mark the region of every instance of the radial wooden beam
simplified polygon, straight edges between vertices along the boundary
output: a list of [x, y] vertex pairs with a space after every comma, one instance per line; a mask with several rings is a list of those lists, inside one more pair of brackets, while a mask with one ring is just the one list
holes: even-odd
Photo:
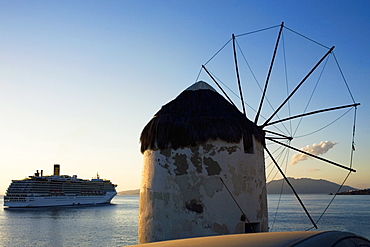
[[236, 107], [232, 100], [230, 99], [226, 93], [222, 88], [217, 81], [212, 75], [206, 68], [203, 64], [202, 67], [214, 82], [223, 93], [227, 99], [228, 99], [230, 103]]
[[[290, 137], [279, 133], [268, 130], [263, 130], [267, 133], [268, 133], [276, 135], [282, 137], [278, 139], [285, 139], [292, 140], [293, 138], [294, 137]], [[277, 138], [272, 138], [275, 139]]]
[[276, 143], [289, 148], [293, 150], [304, 154], [312, 157], [323, 161], [328, 163], [339, 167], [353, 172], [355, 172], [357, 171], [353, 169], [339, 164], [324, 158], [314, 155], [299, 149], [293, 147], [284, 143], [282, 143], [271, 138], [266, 137], [266, 139], [270, 140]]
[[275, 46], [274, 51], [270, 65], [266, 80], [263, 93], [261, 99], [257, 113], [255, 119], [255, 124], [257, 124], [260, 114], [265, 96], [267, 89], [268, 84], [272, 70], [276, 55], [277, 50], [281, 35], [283, 27], [284, 27], [284, 22], [281, 23], [283, 24], [281, 24], [278, 36]]
[[244, 103], [242, 91], [241, 86], [239, 71], [238, 66], [236, 50], [235, 43], [235, 36], [236, 35], [232, 34], [232, 39], [234, 59], [236, 73], [238, 85], [241, 101], [243, 112], [244, 115], [246, 115], [246, 113]]
[[359, 105], [360, 105], [360, 103], [357, 103], [353, 104], [341, 106], [329, 108], [324, 109], [320, 110], [314, 111], [307, 113], [297, 115], [282, 119], [272, 122], [269, 123], [264, 126], [266, 126], [271, 125], [285, 121], [291, 120], [297, 118], [311, 115], [324, 112], [336, 110], [351, 107], [355, 107]]
[[289, 100], [296, 92], [307, 79], [316, 69], [321, 63], [332, 51], [335, 47], [333, 46], [316, 64], [310, 71], [301, 81], [296, 87], [284, 101], [275, 111], [265, 122], [262, 126], [263, 127], [267, 125], [271, 120], [281, 109]]
[[306, 214], [315, 228], [317, 229], [318, 228], [316, 224], [313, 220], [308, 211], [304, 205], [298, 194], [295, 190], [294, 188], [283, 172], [280, 167], [276, 161], [273, 156], [267, 148], [266, 146], [265, 149], [276, 166], [283, 177], [284, 179], [292, 190], [294, 194], [304, 210]]

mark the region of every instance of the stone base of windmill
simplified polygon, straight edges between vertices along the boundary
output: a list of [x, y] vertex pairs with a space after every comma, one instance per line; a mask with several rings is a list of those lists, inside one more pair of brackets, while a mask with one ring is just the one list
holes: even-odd
[[139, 236], [139, 243], [182, 238], [223, 234], [257, 232], [267, 231], [268, 226], [267, 217], [267, 211], [265, 174], [262, 145], [254, 141], [255, 147], [254, 153], [245, 153], [242, 142], [238, 143], [228, 143], [218, 140], [187, 148], [158, 150], [147, 150], [144, 154], [144, 162], [142, 184], [140, 195]]

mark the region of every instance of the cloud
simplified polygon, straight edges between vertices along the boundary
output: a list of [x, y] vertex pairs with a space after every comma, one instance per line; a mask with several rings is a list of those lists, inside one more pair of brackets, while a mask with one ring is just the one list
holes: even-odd
[[[318, 156], [323, 154], [327, 152], [337, 144], [339, 144], [336, 142], [326, 141], [322, 141], [318, 144], [316, 144], [316, 143], [311, 146], [307, 145], [307, 146], [300, 149], [301, 150], [314, 155]], [[307, 159], [312, 157], [302, 153], [297, 153], [292, 156], [290, 163], [290, 165], [294, 165], [299, 162]]]

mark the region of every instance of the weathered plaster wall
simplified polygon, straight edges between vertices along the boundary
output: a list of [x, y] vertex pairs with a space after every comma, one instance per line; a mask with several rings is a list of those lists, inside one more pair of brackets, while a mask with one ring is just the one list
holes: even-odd
[[210, 141], [204, 144], [189, 148], [158, 150], [147, 150], [144, 154], [144, 163], [140, 196], [139, 223], [139, 243], [180, 238], [231, 233], [243, 233], [245, 224], [241, 219], [241, 212], [222, 182], [220, 176], [251, 222], [260, 222], [260, 231], [267, 231], [267, 210], [265, 172], [263, 150], [261, 143], [255, 142], [255, 154], [244, 153], [242, 142], [235, 144], [219, 141]]

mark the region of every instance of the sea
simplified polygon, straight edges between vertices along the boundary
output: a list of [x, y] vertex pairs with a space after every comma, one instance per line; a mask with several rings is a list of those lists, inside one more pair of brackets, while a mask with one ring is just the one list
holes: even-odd
[[[0, 246], [8, 247], [19, 246], [105, 246], [109, 247], [134, 245], [138, 243], [137, 237], [139, 196], [116, 196], [112, 201], [112, 205], [95, 206], [52, 207], [48, 208], [20, 209], [14, 209], [2, 208], [0, 212]], [[318, 230], [330, 230], [349, 231], [370, 239], [370, 195], [338, 195], [328, 209], [328, 203], [333, 199], [332, 195], [313, 194], [307, 195], [300, 195], [314, 222], [317, 222]], [[268, 195], [269, 221], [269, 231], [295, 231], [316, 230], [297, 200], [293, 195]]]

